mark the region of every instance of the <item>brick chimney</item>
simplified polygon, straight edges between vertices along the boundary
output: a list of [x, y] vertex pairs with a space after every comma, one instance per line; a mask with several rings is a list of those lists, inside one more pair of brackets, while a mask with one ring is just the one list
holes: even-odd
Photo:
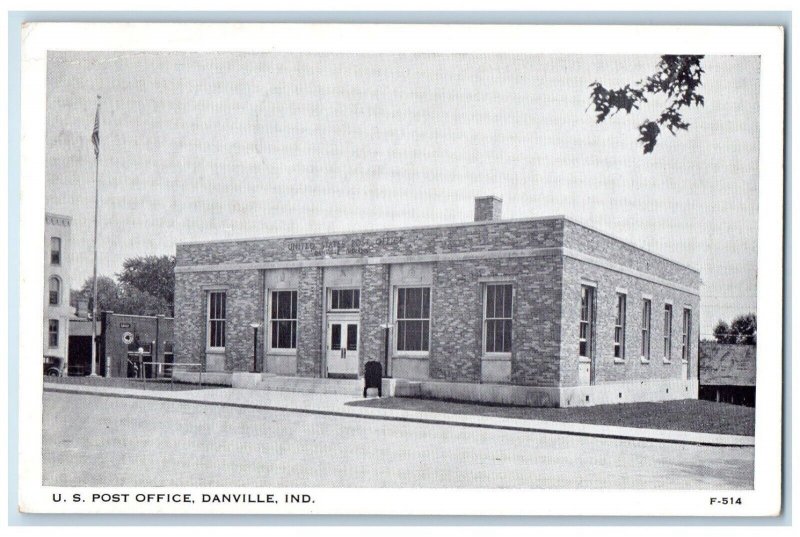
[[77, 299], [77, 307], [76, 316], [85, 319], [89, 317], [88, 304], [89, 303], [88, 299], [82, 298]]
[[493, 221], [500, 220], [502, 215], [502, 199], [496, 196], [484, 196], [475, 198], [475, 206], [474, 219], [476, 222], [485, 221]]

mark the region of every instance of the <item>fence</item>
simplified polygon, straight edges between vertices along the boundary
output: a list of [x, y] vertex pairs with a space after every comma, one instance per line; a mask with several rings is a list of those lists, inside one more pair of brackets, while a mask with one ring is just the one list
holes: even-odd
[[132, 359], [130, 354], [128, 358], [128, 363], [129, 377], [142, 381], [143, 388], [146, 389], [148, 377], [153, 383], [160, 379], [170, 378], [170, 385], [174, 386], [174, 378], [172, 373], [175, 368], [197, 368], [198, 378], [198, 383], [202, 388], [202, 380], [203, 370], [201, 363], [175, 363], [171, 361], [167, 362], [149, 361], [141, 359], [144, 356], [137, 353], [131, 353], [138, 359]]

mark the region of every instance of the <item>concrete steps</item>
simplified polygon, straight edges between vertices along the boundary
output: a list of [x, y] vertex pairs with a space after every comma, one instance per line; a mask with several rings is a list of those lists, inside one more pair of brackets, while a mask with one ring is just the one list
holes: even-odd
[[334, 394], [360, 396], [363, 390], [363, 379], [340, 379], [276, 376], [265, 374], [257, 375], [251, 374], [235, 374], [234, 377], [249, 375], [247, 379], [243, 378], [234, 380], [234, 387], [246, 387], [252, 389], [259, 389], [276, 391]]
[[[334, 394], [362, 397], [363, 393], [363, 379], [342, 379], [278, 376], [268, 373], [234, 372], [232, 373], [203, 373], [203, 383], [223, 385], [244, 389], [307, 393]], [[420, 383], [399, 379], [383, 379], [382, 386], [383, 396], [412, 397], [420, 396]], [[180, 373], [176, 372], [175, 379], [183, 382], [198, 383], [198, 373]], [[377, 390], [373, 389], [367, 395], [377, 395]]]

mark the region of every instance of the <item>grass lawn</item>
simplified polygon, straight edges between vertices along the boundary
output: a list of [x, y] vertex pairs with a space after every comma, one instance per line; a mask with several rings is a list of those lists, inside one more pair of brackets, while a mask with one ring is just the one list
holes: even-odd
[[193, 390], [211, 388], [217, 388], [220, 386], [190, 384], [177, 382], [171, 383], [169, 379], [146, 379], [146, 386], [141, 379], [127, 378], [113, 378], [83, 376], [71, 377], [52, 377], [44, 376], [45, 387], [57, 385], [62, 386], [78, 385], [151, 390], [156, 391], [178, 391]]
[[755, 418], [755, 408], [701, 400], [684, 400], [648, 403], [634, 403], [568, 408], [542, 408], [490, 405], [426, 399], [385, 397], [347, 403], [354, 406], [359, 406], [451, 414], [474, 415], [536, 420], [643, 428], [754, 436]]

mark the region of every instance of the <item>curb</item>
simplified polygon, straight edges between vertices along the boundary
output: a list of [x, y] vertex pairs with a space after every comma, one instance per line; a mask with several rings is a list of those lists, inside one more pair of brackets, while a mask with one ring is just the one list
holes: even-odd
[[[52, 388], [45, 386], [42, 391], [78, 395], [90, 395], [114, 398], [147, 400], [249, 409], [299, 413], [354, 418], [456, 426], [489, 429], [564, 435], [670, 444], [741, 448], [754, 447], [754, 444], [744, 443], [730, 443], [687, 439], [654, 437], [633, 433], [638, 430], [630, 427], [631, 434], [608, 433], [541, 428], [534, 426], [526, 427], [522, 426], [472, 422], [431, 418], [353, 413], [339, 411], [257, 404], [216, 401], [208, 401], [175, 397], [82, 390], [63, 388]], [[674, 431], [679, 434], [684, 431]]]

